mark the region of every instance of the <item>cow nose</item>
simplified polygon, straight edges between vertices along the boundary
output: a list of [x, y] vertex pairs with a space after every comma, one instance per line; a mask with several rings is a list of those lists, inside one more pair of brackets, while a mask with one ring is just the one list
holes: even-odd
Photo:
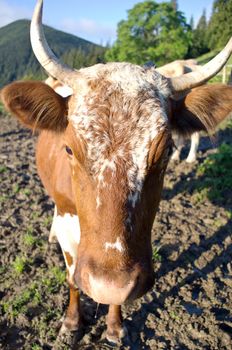
[[130, 272], [126, 271], [120, 271], [108, 273], [95, 274], [91, 269], [85, 268], [85, 271], [81, 271], [81, 278], [77, 278], [80, 288], [97, 303], [106, 304], [120, 305], [127, 301], [131, 301], [141, 296], [147, 292], [153, 285], [154, 281], [154, 272], [150, 270], [149, 271], [137, 266], [132, 270]]
[[118, 286], [116, 282], [96, 277], [90, 274], [88, 282], [89, 282], [89, 286], [88, 290], [89, 294], [93, 300], [99, 303], [105, 304], [109, 304], [120, 305], [125, 302], [128, 298], [135, 285], [135, 281], [133, 280], [129, 280], [126, 284], [122, 286]]

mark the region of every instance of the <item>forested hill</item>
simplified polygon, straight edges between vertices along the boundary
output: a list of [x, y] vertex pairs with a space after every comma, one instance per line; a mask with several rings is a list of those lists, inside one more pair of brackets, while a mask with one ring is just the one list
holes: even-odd
[[[44, 73], [33, 54], [30, 42], [30, 20], [19, 20], [0, 28], [0, 87], [16, 79], [33, 78], [40, 78], [45, 77]], [[77, 68], [83, 65], [83, 60], [86, 66], [88, 63], [92, 64], [101, 60], [104, 55], [104, 48], [70, 34], [59, 31], [47, 26], [44, 26], [46, 38], [50, 46], [57, 56], [62, 58], [66, 63]]]

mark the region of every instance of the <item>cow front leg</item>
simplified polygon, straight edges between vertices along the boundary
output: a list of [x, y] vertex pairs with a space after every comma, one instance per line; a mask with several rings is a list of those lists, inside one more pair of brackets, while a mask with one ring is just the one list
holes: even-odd
[[186, 160], [186, 162], [191, 163], [196, 161], [197, 157], [197, 152], [199, 145], [200, 140], [200, 136], [199, 132], [196, 132], [191, 135], [191, 145], [190, 150], [188, 156]]
[[174, 142], [175, 144], [175, 150], [172, 155], [171, 158], [171, 160], [180, 162], [180, 156], [182, 149], [184, 145], [184, 140], [183, 136], [179, 135], [178, 134], [176, 141]]
[[123, 328], [121, 309], [121, 306], [117, 305], [109, 305], [109, 309], [107, 317], [107, 327], [106, 336], [107, 340], [114, 343], [118, 343], [122, 337], [123, 338], [126, 334], [126, 330], [124, 326]]
[[80, 301], [80, 297], [79, 292], [77, 289], [72, 286], [70, 286], [70, 290], [69, 305], [60, 331], [61, 334], [65, 333], [68, 331], [76, 331], [80, 329], [81, 325]]

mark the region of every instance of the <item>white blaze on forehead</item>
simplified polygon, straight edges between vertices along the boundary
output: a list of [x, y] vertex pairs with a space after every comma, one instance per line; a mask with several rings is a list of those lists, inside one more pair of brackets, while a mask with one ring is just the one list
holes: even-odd
[[[91, 172], [98, 183], [99, 188], [111, 185], [105, 182], [105, 172], [110, 170], [112, 177], [117, 170], [117, 165], [120, 162], [124, 164], [127, 174], [127, 180], [131, 194], [128, 199], [132, 202], [133, 208], [140, 197], [139, 194], [142, 188], [144, 179], [146, 172], [148, 154], [151, 143], [162, 129], [166, 126], [168, 122], [165, 103], [166, 99], [169, 94], [169, 89], [166, 81], [154, 70], [147, 71], [138, 66], [124, 63], [111, 63], [104, 65], [98, 65], [85, 69], [80, 70], [87, 82], [93, 80], [95, 83], [96, 88], [92, 90], [89, 84], [83, 84], [76, 96], [76, 105], [69, 119], [76, 130], [78, 137], [82, 137], [86, 144], [87, 148], [87, 156], [88, 160], [91, 165]], [[119, 97], [111, 105], [107, 106], [107, 100], [112, 94], [119, 92]], [[107, 83], [103, 95], [98, 90], [98, 86], [105, 82]], [[108, 111], [109, 115], [102, 115], [101, 106], [105, 106]], [[99, 192], [96, 206], [100, 206]], [[96, 83], [96, 78], [99, 78], [99, 84]], [[135, 106], [138, 110], [136, 114]]]
[[80, 228], [79, 219], [77, 215], [72, 215], [68, 213], [64, 213], [66, 214], [63, 216], [58, 215], [54, 217], [52, 225], [52, 229], [56, 236], [63, 251], [69, 253], [72, 258], [76, 258], [77, 256], [77, 246], [80, 242], [81, 232], [80, 233]]
[[124, 250], [123, 246], [119, 238], [118, 236], [116, 242], [113, 243], [107, 242], [104, 244], [106, 250], [110, 249], [114, 249], [119, 251], [121, 254]]

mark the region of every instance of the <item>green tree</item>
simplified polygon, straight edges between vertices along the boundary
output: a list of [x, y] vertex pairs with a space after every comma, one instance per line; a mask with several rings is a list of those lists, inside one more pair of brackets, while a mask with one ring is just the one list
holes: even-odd
[[192, 15], [190, 19], [190, 24], [191, 30], [194, 30], [194, 19]]
[[228, 41], [232, 34], [232, 0], [215, 0], [213, 4], [213, 11], [210, 19], [208, 31], [208, 40], [210, 49], [219, 49], [223, 47]]
[[177, 11], [178, 7], [178, 3], [177, 0], [171, 0], [172, 5], [174, 10]]
[[117, 29], [117, 39], [115, 43], [106, 53], [106, 60], [111, 61], [127, 61], [138, 64], [142, 64], [148, 61], [154, 61], [156, 64], [161, 65], [176, 59], [185, 57], [188, 51], [188, 47], [191, 39], [191, 31], [182, 12], [174, 10], [172, 2], [164, 2], [159, 4], [151, 0], [136, 4], [132, 9], [128, 11], [128, 19], [120, 22]]
[[76, 49], [72, 49], [67, 52], [62, 56], [62, 60], [71, 67], [78, 69], [85, 67], [91, 66], [97, 63], [104, 63], [105, 48], [99, 46], [94, 46], [90, 48], [88, 52], [85, 52], [82, 48]]
[[207, 38], [207, 30], [208, 28], [206, 16], [206, 11], [204, 8], [203, 13], [198, 22], [196, 29], [193, 29], [192, 42], [192, 44], [190, 48], [188, 56], [191, 57], [197, 57], [209, 51], [209, 48]]

